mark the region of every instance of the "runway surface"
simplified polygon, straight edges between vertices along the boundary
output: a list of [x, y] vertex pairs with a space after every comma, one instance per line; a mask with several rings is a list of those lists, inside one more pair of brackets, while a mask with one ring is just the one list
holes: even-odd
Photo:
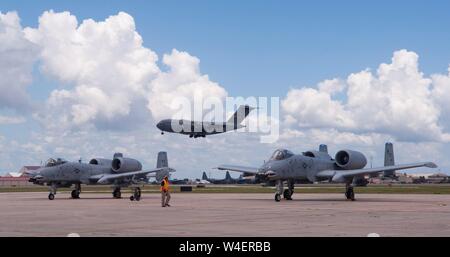
[[293, 201], [274, 202], [272, 194], [249, 194], [217, 193], [213, 194], [181, 193], [172, 194], [172, 207], [161, 208], [159, 194], [144, 194], [141, 202], [131, 202], [128, 198], [112, 199], [111, 194], [99, 194], [85, 193], [81, 195], [82, 199], [70, 199], [68, 193], [58, 193], [53, 201], [47, 200], [47, 193], [0, 193], [0, 236], [66, 236], [70, 233], [76, 233], [82, 236], [366, 236], [370, 233], [376, 233], [382, 236], [450, 236], [450, 195], [357, 194], [357, 202], [345, 201], [343, 194], [296, 194]]

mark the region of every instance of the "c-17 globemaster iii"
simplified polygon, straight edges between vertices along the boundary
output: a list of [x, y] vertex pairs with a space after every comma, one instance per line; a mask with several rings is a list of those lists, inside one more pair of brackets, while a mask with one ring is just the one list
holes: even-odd
[[227, 122], [216, 122], [198, 121], [194, 121], [179, 119], [164, 119], [157, 123], [157, 128], [161, 130], [161, 134], [164, 134], [164, 132], [177, 133], [187, 135], [192, 138], [205, 137], [208, 135], [218, 134], [246, 127], [240, 123], [249, 115], [249, 114], [254, 108], [247, 105], [241, 105], [233, 115], [229, 119]]
[[78, 199], [81, 192], [81, 184], [91, 185], [94, 184], [109, 184], [113, 186], [113, 198], [121, 198], [121, 187], [133, 187], [134, 193], [129, 199], [139, 201], [141, 197], [141, 192], [139, 184], [147, 182], [150, 176], [154, 176], [157, 180], [161, 181], [163, 177], [176, 170], [168, 167], [167, 152], [159, 152], [157, 160], [157, 168], [152, 170], [142, 170], [142, 164], [137, 160], [130, 158], [126, 158], [120, 153], [115, 153], [113, 159], [93, 158], [89, 163], [73, 162], [69, 162], [63, 159], [49, 159], [44, 167], [42, 167], [35, 171], [28, 173], [31, 177], [29, 181], [36, 184], [49, 186], [50, 190], [48, 199], [53, 200], [55, 196], [57, 188], [75, 185], [75, 189], [71, 193], [71, 198]]
[[[287, 200], [292, 200], [292, 196], [294, 192], [294, 183], [296, 179], [306, 179], [311, 182], [324, 181], [346, 183], [345, 197], [350, 200], [355, 200], [353, 188], [355, 185], [354, 181], [366, 175], [376, 174], [382, 172], [389, 174], [397, 170], [407, 169], [421, 167], [435, 168], [438, 166], [432, 162], [420, 162], [416, 163], [395, 165], [392, 144], [387, 142], [385, 152], [385, 166], [381, 167], [364, 169], [367, 163], [366, 157], [360, 152], [352, 150], [341, 150], [337, 152], [334, 159], [328, 154], [327, 145], [321, 145], [319, 151], [307, 151], [300, 154], [294, 154], [290, 151], [285, 149], [279, 149], [274, 152], [269, 161], [266, 162], [259, 168], [230, 165], [221, 165], [216, 169], [243, 172], [245, 176], [254, 176], [256, 181], [260, 183], [272, 184], [276, 185], [275, 201], [281, 201], [281, 194]], [[283, 182], [287, 180], [288, 189], [283, 190]]]

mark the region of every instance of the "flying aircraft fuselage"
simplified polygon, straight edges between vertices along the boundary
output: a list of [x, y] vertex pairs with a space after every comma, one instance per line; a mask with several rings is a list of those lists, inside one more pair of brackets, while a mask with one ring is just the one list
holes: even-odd
[[218, 122], [210, 121], [212, 122], [202, 121], [194, 121], [182, 119], [165, 119], [158, 122], [156, 126], [160, 131], [161, 129], [161, 134], [164, 134], [164, 132], [177, 133], [190, 136], [194, 138], [201, 137], [206, 137], [206, 135], [212, 135], [226, 132], [246, 127], [240, 123], [249, 115], [249, 114], [254, 108], [247, 105], [241, 105], [231, 117], [225, 122]]
[[186, 135], [191, 135], [195, 137], [203, 137], [207, 135], [210, 135], [222, 133], [233, 130], [239, 129], [245, 127], [244, 125], [238, 124], [235, 125], [231, 123], [221, 122], [202, 122], [185, 120], [169, 119], [165, 119], [157, 123], [157, 128], [164, 132], [174, 133], [178, 133]]

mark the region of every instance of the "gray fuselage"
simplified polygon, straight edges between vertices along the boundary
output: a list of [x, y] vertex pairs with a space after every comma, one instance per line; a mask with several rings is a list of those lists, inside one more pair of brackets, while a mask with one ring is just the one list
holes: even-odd
[[[320, 171], [325, 170], [331, 170], [340, 169], [335, 164], [335, 162], [328, 154], [317, 152], [315, 156], [299, 155], [295, 155], [286, 150], [277, 150], [271, 158], [271, 159], [261, 166], [258, 173], [267, 175], [266, 179], [270, 180], [301, 179], [307, 179], [310, 181], [314, 181], [318, 179], [314, 176]], [[277, 159], [276, 155], [278, 151], [282, 153], [282, 156]], [[313, 152], [306, 152], [310, 154], [313, 155]]]

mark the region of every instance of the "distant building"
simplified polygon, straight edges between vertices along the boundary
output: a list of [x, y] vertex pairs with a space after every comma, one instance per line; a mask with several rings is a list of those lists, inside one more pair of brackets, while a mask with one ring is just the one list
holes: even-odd
[[435, 173], [437, 174], [433, 174], [429, 176], [428, 175], [427, 181], [428, 179], [428, 183], [444, 183], [449, 182], [449, 176], [445, 174], [441, 173]]
[[19, 176], [26, 176], [27, 172], [33, 171], [38, 169], [41, 167], [39, 166], [23, 166], [19, 171], [18, 173], [22, 175]]
[[28, 177], [21, 176], [23, 177], [7, 177], [3, 176], [5, 177], [0, 177], [0, 186], [29, 186], [34, 184], [30, 182]]
[[33, 183], [29, 182], [29, 176], [27, 173], [38, 169], [41, 166], [24, 166], [17, 172], [9, 172], [4, 175], [5, 176], [0, 176], [0, 186], [24, 186], [33, 185]]
[[398, 173], [400, 174], [396, 174], [398, 182], [402, 184], [409, 184], [414, 182], [413, 177], [405, 173]]

